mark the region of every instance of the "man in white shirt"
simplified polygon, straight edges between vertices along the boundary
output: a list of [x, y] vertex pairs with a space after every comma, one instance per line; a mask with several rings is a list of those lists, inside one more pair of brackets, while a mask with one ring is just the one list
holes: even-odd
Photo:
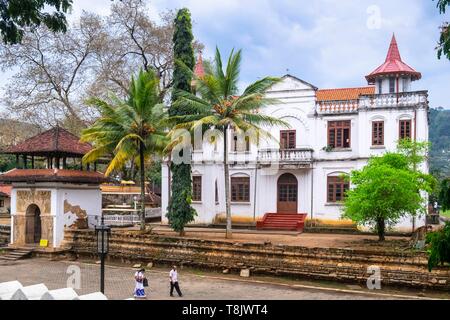
[[173, 297], [173, 293], [174, 287], [181, 298], [183, 296], [179, 287], [178, 281], [178, 277], [177, 268], [178, 267], [174, 266], [173, 267], [169, 274], [171, 288], [170, 291], [170, 296]]

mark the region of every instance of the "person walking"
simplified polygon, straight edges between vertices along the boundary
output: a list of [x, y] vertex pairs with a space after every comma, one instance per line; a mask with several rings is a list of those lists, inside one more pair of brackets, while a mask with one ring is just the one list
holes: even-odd
[[177, 292], [180, 297], [182, 297], [183, 296], [181, 291], [179, 287], [178, 278], [177, 268], [178, 267], [174, 266], [173, 267], [169, 274], [171, 290], [170, 288], [170, 296], [173, 297], [173, 291], [175, 288]]
[[145, 277], [145, 269], [139, 269], [135, 274], [135, 286], [134, 297], [140, 299], [145, 299], [146, 297], [145, 291], [144, 286], [145, 288], [145, 282], [147, 282], [147, 280]]

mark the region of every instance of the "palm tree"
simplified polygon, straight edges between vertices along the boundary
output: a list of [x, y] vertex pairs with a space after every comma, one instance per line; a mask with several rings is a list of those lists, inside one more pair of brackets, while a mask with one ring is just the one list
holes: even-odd
[[231, 128], [238, 133], [247, 132], [251, 129], [255, 134], [249, 138], [257, 143], [261, 136], [273, 138], [268, 131], [264, 129], [275, 125], [288, 126], [286, 122], [260, 113], [261, 108], [278, 103], [279, 101], [265, 97], [265, 91], [281, 80], [278, 78], [266, 77], [250, 85], [239, 96], [238, 89], [238, 84], [240, 72], [241, 56], [241, 49], [236, 53], [232, 51], [228, 60], [226, 70], [224, 71], [220, 52], [216, 48], [215, 62], [213, 67], [204, 76], [195, 78], [195, 86], [196, 94], [184, 91], [177, 92], [178, 98], [174, 104], [181, 107], [185, 107], [189, 110], [193, 110], [193, 115], [173, 117], [170, 119], [179, 124], [171, 131], [172, 135], [176, 129], [187, 129], [194, 130], [200, 126], [214, 128], [220, 131], [223, 136], [224, 155], [223, 159], [225, 187], [226, 217], [227, 221], [226, 230], [226, 238], [232, 238], [230, 183], [228, 157], [229, 139], [228, 135]]
[[159, 80], [153, 71], [145, 72], [141, 70], [136, 78], [132, 76], [128, 99], [123, 100], [111, 95], [110, 102], [97, 98], [88, 99], [88, 103], [97, 107], [101, 115], [99, 119], [89, 128], [82, 131], [81, 141], [93, 143], [94, 149], [84, 156], [83, 162], [90, 163], [103, 156], [112, 154], [112, 158], [104, 175], [109, 176], [113, 171], [122, 169], [127, 162], [134, 161], [140, 166], [140, 184], [141, 194], [140, 203], [141, 230], [145, 230], [145, 163], [150, 157], [163, 151], [167, 140], [167, 133], [165, 126], [167, 118], [167, 114], [161, 102], [159, 84]]

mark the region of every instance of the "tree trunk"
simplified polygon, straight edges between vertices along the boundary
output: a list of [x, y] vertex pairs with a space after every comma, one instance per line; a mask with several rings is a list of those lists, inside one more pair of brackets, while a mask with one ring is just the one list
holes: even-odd
[[140, 179], [141, 197], [141, 201], [140, 199], [141, 205], [140, 211], [141, 221], [141, 231], [145, 231], [145, 168], [144, 149], [144, 145], [142, 141], [141, 140], [139, 148], [140, 164]]
[[225, 194], [226, 216], [226, 238], [231, 240], [232, 236], [232, 229], [231, 210], [230, 187], [229, 169], [228, 162], [228, 127], [225, 127], [224, 132], [224, 168], [225, 190]]
[[381, 242], [385, 241], [385, 220], [383, 218], [379, 218], [377, 221], [377, 231], [380, 243]]

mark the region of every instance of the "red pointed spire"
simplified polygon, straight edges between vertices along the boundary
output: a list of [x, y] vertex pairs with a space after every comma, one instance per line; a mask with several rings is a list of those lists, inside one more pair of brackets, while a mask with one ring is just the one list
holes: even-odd
[[393, 35], [388, 52], [386, 59], [386, 63], [388, 61], [396, 61], [394, 60], [402, 61], [395, 36], [395, 34], [393, 34]]
[[195, 76], [199, 78], [204, 76], [205, 74], [204, 66], [203, 63], [202, 54], [200, 53], [196, 64], [194, 70], [194, 72]]
[[379, 67], [373, 71], [370, 75], [366, 76], [366, 78], [369, 84], [374, 84], [377, 77], [382, 76], [397, 76], [406, 75], [411, 76], [412, 80], [417, 80], [421, 78], [421, 73], [416, 71], [405, 63], [402, 60], [396, 39], [394, 34], [392, 38], [386, 58], [385, 62]]

